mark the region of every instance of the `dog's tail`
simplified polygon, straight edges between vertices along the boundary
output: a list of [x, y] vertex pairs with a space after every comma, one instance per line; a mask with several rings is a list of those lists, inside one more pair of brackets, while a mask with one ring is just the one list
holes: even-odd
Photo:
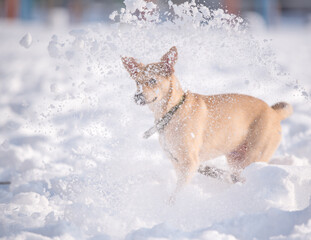
[[287, 103], [283, 102], [279, 102], [275, 104], [270, 107], [275, 110], [278, 114], [280, 116], [281, 120], [283, 120], [287, 118], [293, 113], [293, 109], [291, 105]]

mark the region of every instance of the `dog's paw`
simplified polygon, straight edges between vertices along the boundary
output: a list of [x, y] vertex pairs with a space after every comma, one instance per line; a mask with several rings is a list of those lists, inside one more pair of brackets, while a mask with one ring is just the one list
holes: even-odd
[[247, 180], [245, 178], [240, 176], [240, 174], [236, 173], [234, 173], [230, 175], [230, 177], [231, 183], [235, 184], [236, 183], [243, 183]]

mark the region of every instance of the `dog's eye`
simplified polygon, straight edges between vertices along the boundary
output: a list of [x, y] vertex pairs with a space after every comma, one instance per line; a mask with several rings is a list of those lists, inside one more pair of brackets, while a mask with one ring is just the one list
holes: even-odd
[[157, 81], [155, 80], [157, 79], [151, 78], [147, 83], [148, 86], [152, 86], [156, 84]]

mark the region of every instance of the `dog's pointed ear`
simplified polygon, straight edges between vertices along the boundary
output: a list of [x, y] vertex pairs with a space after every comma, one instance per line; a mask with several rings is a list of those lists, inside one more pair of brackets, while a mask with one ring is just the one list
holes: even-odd
[[168, 75], [171, 75], [174, 71], [174, 66], [177, 61], [178, 57], [178, 54], [177, 49], [174, 45], [161, 59], [161, 61], [164, 65], [165, 70]]
[[121, 57], [122, 62], [124, 66], [129, 73], [132, 78], [135, 78], [137, 75], [139, 73], [141, 64], [137, 63], [137, 62], [134, 58], [130, 57]]

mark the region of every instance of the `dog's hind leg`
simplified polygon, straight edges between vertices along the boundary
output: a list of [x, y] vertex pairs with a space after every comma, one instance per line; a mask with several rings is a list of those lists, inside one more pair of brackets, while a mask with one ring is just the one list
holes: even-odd
[[249, 165], [254, 162], [268, 162], [280, 143], [281, 137], [281, 129], [280, 124], [273, 119], [268, 119], [263, 116], [255, 121], [252, 125], [247, 137], [244, 142], [235, 149], [226, 155], [226, 157], [231, 168], [235, 171], [239, 172]]

